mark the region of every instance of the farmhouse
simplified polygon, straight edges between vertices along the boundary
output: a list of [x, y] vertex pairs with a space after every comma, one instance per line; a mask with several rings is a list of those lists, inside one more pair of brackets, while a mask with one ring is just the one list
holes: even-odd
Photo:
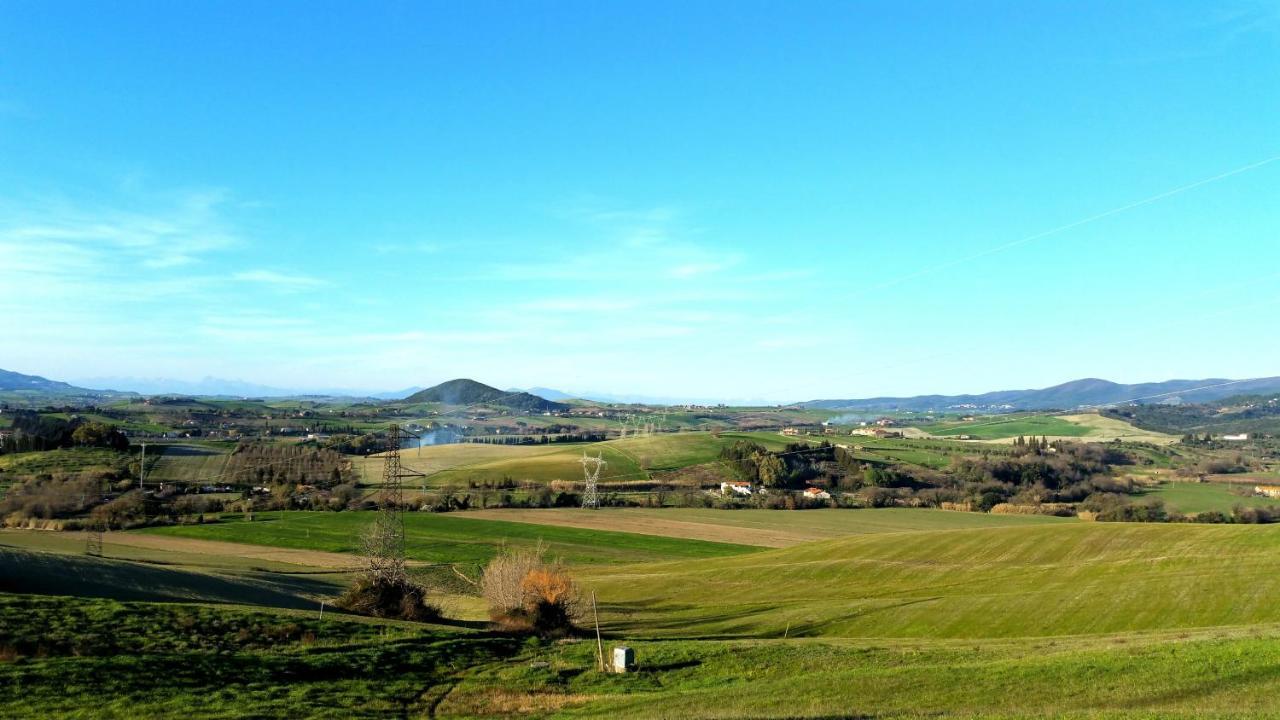
[[808, 487], [803, 492], [804, 497], [810, 499], [831, 499], [831, 494], [819, 488], [813, 487]]
[[902, 437], [902, 433], [898, 431], [887, 430], [876, 426], [875, 428], [861, 429], [854, 430], [851, 434], [867, 436], [883, 439], [888, 438], [898, 438]]
[[1254, 489], [1255, 494], [1273, 498], [1280, 498], [1280, 486], [1276, 485], [1256, 485]]
[[736, 494], [749, 496], [753, 493], [751, 483], [736, 481], [734, 482], [722, 482], [720, 486], [721, 493], [725, 495]]
[[1238, 434], [1227, 434], [1222, 436], [1222, 440], [1227, 441], [1247, 441], [1249, 437], [1247, 433], [1242, 433]]
[[781, 430], [781, 434], [785, 436], [798, 436], [802, 434], [801, 430], [796, 427], [786, 427]]

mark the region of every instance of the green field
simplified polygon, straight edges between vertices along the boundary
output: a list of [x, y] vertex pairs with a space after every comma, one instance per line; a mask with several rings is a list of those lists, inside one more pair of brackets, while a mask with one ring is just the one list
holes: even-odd
[[[1208, 511], [1219, 511], [1229, 515], [1236, 506], [1253, 507], [1271, 507], [1280, 506], [1280, 499], [1256, 495], [1252, 493], [1253, 483], [1236, 485], [1225, 483], [1168, 482], [1146, 491], [1142, 495], [1148, 498], [1157, 498], [1163, 501], [1168, 509], [1187, 514], [1195, 514]], [[1234, 489], [1242, 490], [1247, 494], [1237, 494]]]
[[[482, 633], [483, 605], [472, 589], [432, 585], [449, 621], [431, 625], [349, 618], [328, 609], [320, 621], [317, 600], [335, 597], [351, 574], [303, 565], [293, 556], [253, 560], [251, 551], [356, 553], [372, 512], [257, 513], [254, 519], [107, 533], [108, 559], [84, 557], [73, 533], [0, 531], [0, 685], [20, 691], [0, 694], [0, 717], [78, 717], [291, 718], [295, 717], [910, 718], [1280, 718], [1280, 604], [1280, 526], [1092, 523], [1071, 519], [900, 508], [808, 511], [608, 508], [597, 511], [517, 509], [445, 514], [406, 513], [407, 547], [415, 576], [434, 583], [453, 577], [445, 562], [471, 575], [504, 544], [527, 547], [540, 543], [567, 563], [583, 589], [597, 594], [606, 648], [623, 643], [637, 650], [640, 671], [623, 676], [593, 670], [594, 641], [544, 643]], [[1152, 490], [1171, 506], [1211, 508], [1241, 500], [1220, 483], [1178, 483]], [[692, 463], [720, 450], [702, 440], [672, 449], [652, 447], [660, 438], [635, 438], [600, 445], [646, 465], [645, 450]], [[948, 461], [957, 442], [873, 441], [863, 451], [917, 463]], [[192, 543], [189, 538], [247, 544]], [[510, 462], [514, 454], [480, 462]], [[129, 547], [132, 538], [156, 545]]]
[[926, 509], [890, 508], [862, 509], [817, 509], [795, 512], [761, 509], [726, 510], [689, 508], [602, 508], [598, 511], [585, 513], [577, 509], [497, 509], [467, 512], [462, 516], [538, 524], [612, 530], [769, 547], [784, 547], [813, 541], [854, 535], [1069, 523], [1076, 520], [1038, 515], [999, 515]]
[[1280, 526], [1224, 526], [1148, 524], [1062, 523], [1041, 526], [864, 535], [729, 558], [591, 570], [584, 581], [597, 589], [611, 628], [632, 634], [660, 636], [794, 636], [972, 638], [1075, 635], [1280, 622], [1280, 606], [1273, 599], [1280, 586]]
[[0, 694], [0, 714], [6, 717], [363, 718], [397, 717], [826, 718], [1026, 717], [1091, 718], [1217, 718], [1276, 717], [1280, 632], [1276, 627], [1005, 641], [810, 640], [706, 641], [606, 638], [608, 647], [622, 641], [636, 649], [639, 672], [612, 676], [591, 671], [594, 642], [543, 646], [434, 626], [352, 621], [339, 616], [202, 607], [31, 596], [0, 596], [0, 650], [18, 661], [0, 662], [0, 684], [18, 691]]
[[[486, 563], [503, 545], [532, 546], [542, 543], [549, 555], [577, 565], [649, 562], [674, 558], [707, 558], [753, 552], [756, 548], [736, 544], [693, 541], [664, 537], [467, 518], [454, 514], [408, 513], [404, 514], [407, 557], [425, 562], [474, 565]], [[373, 512], [280, 512], [256, 514], [254, 521], [234, 520], [218, 523], [150, 528], [139, 532], [270, 546], [345, 553], [359, 553], [361, 533], [373, 521]]]
[[978, 440], [992, 440], [1010, 438], [1021, 436], [1038, 436], [1083, 437], [1090, 433], [1089, 428], [1053, 416], [1043, 415], [1026, 416], [1000, 417], [955, 425], [936, 426], [925, 429], [932, 434], [939, 436], [950, 436], [967, 435]]
[[76, 595], [127, 600], [176, 600], [245, 604], [292, 608], [311, 608], [316, 606], [315, 598], [331, 596], [340, 592], [342, 584], [320, 574], [272, 572], [250, 567], [215, 571], [189, 569], [151, 563], [87, 557], [65, 553], [43, 552], [0, 546], [0, 592], [19, 592], [55, 595]]
[[[602, 472], [601, 482], [616, 484], [648, 480], [651, 473], [718, 461], [722, 449], [742, 440], [757, 442], [772, 450], [781, 450], [789, 440], [775, 433], [740, 433], [680, 432], [638, 436], [595, 443], [532, 445], [492, 445], [480, 443], [467, 443], [430, 446], [401, 453], [405, 467], [427, 474], [427, 487], [467, 487], [474, 484], [492, 484], [508, 479], [518, 483], [582, 482], [583, 474], [581, 459], [584, 453], [591, 455], [601, 454], [608, 464]], [[382, 456], [375, 455], [353, 460], [365, 483], [375, 485], [381, 482]]]
[[129, 454], [105, 448], [67, 448], [40, 452], [29, 452], [0, 455], [0, 470], [15, 475], [34, 475], [46, 473], [61, 473], [117, 470], [130, 460]]
[[153, 450], [159, 450], [156, 461], [148, 460], [148, 482], [209, 483], [223, 482], [221, 473], [234, 446], [229, 444], [221, 445], [210, 443], [185, 443], [148, 446], [149, 456]]

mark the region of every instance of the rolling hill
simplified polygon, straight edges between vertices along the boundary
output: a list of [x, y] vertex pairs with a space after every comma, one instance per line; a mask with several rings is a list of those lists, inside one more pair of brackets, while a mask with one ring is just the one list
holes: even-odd
[[540, 412], [565, 410], [570, 406], [521, 391], [512, 392], [503, 390], [469, 379], [454, 379], [415, 393], [404, 399], [405, 402], [414, 403], [436, 402], [451, 405], [469, 405], [492, 404], [519, 410]]
[[98, 390], [80, 387], [64, 382], [51, 380], [41, 376], [31, 375], [0, 369], [0, 396], [7, 401], [32, 404], [47, 400], [55, 400], [63, 402], [88, 401], [97, 401], [105, 398], [129, 396], [131, 393], [108, 390]]
[[954, 409], [972, 409], [993, 411], [1067, 409], [1135, 402], [1165, 403], [1206, 402], [1244, 393], [1266, 393], [1280, 391], [1280, 377], [1236, 381], [1218, 378], [1197, 380], [1173, 380], [1162, 382], [1123, 384], [1095, 378], [1081, 379], [1042, 389], [1006, 390], [977, 394], [953, 395], [926, 395], [907, 397], [880, 397], [861, 399], [821, 399], [803, 403], [805, 407], [833, 410], [885, 410], [924, 411]]
[[766, 637], [797, 636], [901, 638], [1013, 638], [1149, 631], [1280, 622], [1280, 606], [1273, 602], [1280, 565], [1280, 527], [1097, 523], [1062, 523], [1033, 526], [863, 535], [738, 556], [591, 570], [583, 582], [598, 590], [611, 632], [692, 637]]

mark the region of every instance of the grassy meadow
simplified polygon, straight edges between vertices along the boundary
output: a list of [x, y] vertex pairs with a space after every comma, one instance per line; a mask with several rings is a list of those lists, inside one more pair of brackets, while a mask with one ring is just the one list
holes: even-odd
[[[910, 508], [804, 510], [667, 508], [507, 509], [404, 515], [411, 575], [427, 584], [446, 617], [440, 624], [415, 624], [347, 616], [318, 604], [332, 601], [352, 579], [371, 512], [260, 512], [209, 523], [162, 526], [105, 534], [105, 558], [86, 557], [79, 533], [0, 530], [0, 686], [0, 716], [19, 718], [243, 717], [632, 718], [1226, 718], [1280, 717], [1280, 604], [1280, 526], [1099, 523], [1034, 515], [996, 515]], [[518, 482], [580, 481], [582, 451], [605, 453], [604, 478], [620, 482], [717, 462], [722, 448], [744, 438], [778, 449], [794, 439], [768, 433], [686, 433], [573, 445], [445, 445], [404, 452], [405, 466], [426, 472], [433, 487], [511, 478]], [[633, 646], [641, 667], [625, 676], [596, 672], [594, 635], [558, 643], [488, 633], [484, 602], [466, 581], [503, 547], [537, 547], [564, 561], [583, 591], [598, 596], [604, 646]], [[975, 446], [954, 440], [812, 437], [856, 446], [859, 458], [943, 468]], [[201, 443], [175, 443], [153, 461], [150, 479], [194, 483], [215, 473], [225, 456]], [[1182, 513], [1277, 501], [1239, 497], [1224, 483], [1166, 483], [1148, 491]], [[380, 479], [382, 457], [354, 460], [370, 484]], [[1021, 435], [1058, 435], [1037, 419], [1038, 429], [1013, 426]], [[1057, 417], [1040, 417], [1084, 429], [1086, 439], [1099, 429]], [[75, 456], [92, 468], [92, 451]]]
[[814, 541], [855, 535], [1070, 523], [1076, 520], [1039, 515], [998, 515], [926, 509], [886, 508], [852, 510], [840, 509], [817, 509], [795, 512], [760, 509], [721, 510], [692, 508], [602, 508], [598, 511], [586, 512], [580, 509], [496, 509], [465, 512], [461, 516], [516, 522], [625, 532], [769, 547], [785, 547]]
[[[722, 449], [744, 439], [756, 442], [772, 450], [781, 450], [791, 439], [767, 432], [680, 432], [628, 437], [601, 442], [536, 445], [497, 445], [470, 443], [431, 446], [401, 452], [403, 465], [427, 476], [421, 481], [409, 480], [409, 486], [422, 482], [429, 488], [494, 484], [509, 480], [518, 483], [548, 484], [556, 481], [578, 483], [583, 479], [582, 454], [602, 455], [607, 464], [601, 474], [601, 482], [616, 484], [649, 480], [652, 472], [668, 471], [718, 461]], [[383, 460], [381, 454], [353, 460], [364, 484], [380, 485]]]
[[1044, 637], [1280, 622], [1280, 606], [1273, 601], [1280, 584], [1280, 526], [1227, 526], [1104, 523], [1060, 523], [1051, 525], [862, 535], [735, 557], [584, 570], [584, 583], [598, 590], [610, 629], [635, 635], [665, 637], [784, 636], [958, 638]]
[[1143, 497], [1160, 499], [1168, 509], [1191, 515], [1208, 511], [1218, 511], [1229, 515], [1236, 506], [1253, 507], [1273, 507], [1280, 506], [1280, 498], [1273, 498], [1252, 494], [1254, 483], [1231, 484], [1224, 483], [1165, 482], [1144, 492]]
[[[720, 542], [694, 541], [668, 537], [471, 518], [458, 514], [409, 513], [405, 515], [406, 554], [410, 559], [436, 564], [478, 565], [489, 561], [504, 545], [530, 547], [541, 545], [549, 556], [576, 565], [638, 563], [680, 558], [691, 559], [740, 554], [756, 550], [750, 546]], [[142, 534], [232, 542], [257, 545], [341, 553], [360, 553], [362, 532], [373, 520], [374, 512], [293, 512], [256, 513], [253, 520], [233, 519], [217, 523], [160, 527], [137, 531]]]
[[215, 483], [222, 481], [221, 476], [234, 445], [229, 443], [220, 444], [208, 443], [176, 443], [149, 446], [148, 450], [159, 450], [156, 461], [148, 460], [148, 481], [171, 483]]
[[1143, 430], [1121, 420], [1092, 413], [1078, 413], [1061, 415], [1021, 415], [993, 416], [959, 424], [947, 423], [921, 428], [933, 436], [946, 437], [966, 435], [975, 440], [990, 441], [1009, 441], [1019, 436], [1046, 436], [1053, 439], [1102, 442], [1116, 440], [1162, 444], [1176, 443], [1177, 437], [1153, 431]]

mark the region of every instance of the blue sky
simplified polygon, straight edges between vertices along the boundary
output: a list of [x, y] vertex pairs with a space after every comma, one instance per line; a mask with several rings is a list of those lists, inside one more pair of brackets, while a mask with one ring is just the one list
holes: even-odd
[[75, 3], [22, 1], [0, 5], [0, 367], [65, 379], [108, 376], [227, 377], [286, 387], [387, 390], [468, 375], [489, 383], [707, 398], [789, 400], [1038, 387], [1089, 375], [1121, 381], [1280, 375], [1280, 160], [1280, 58], [1280, 10], [1275, 3], [548, 2], [540, 3]]

